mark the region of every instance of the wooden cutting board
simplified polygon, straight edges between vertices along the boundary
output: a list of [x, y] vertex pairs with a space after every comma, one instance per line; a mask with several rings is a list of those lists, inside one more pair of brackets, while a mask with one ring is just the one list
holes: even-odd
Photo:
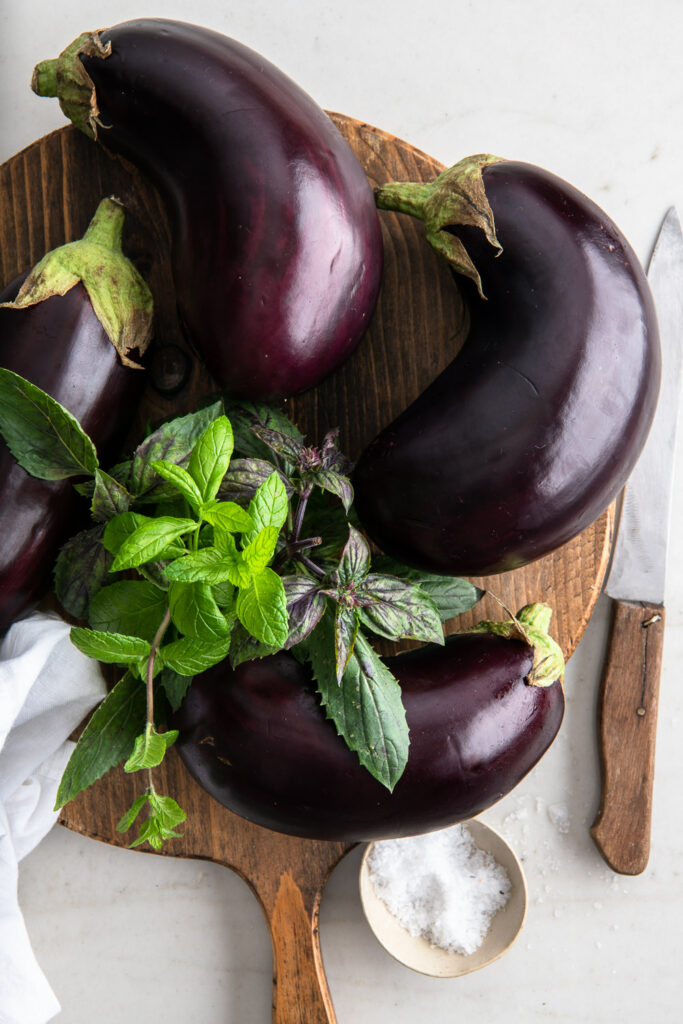
[[[289, 411], [314, 444], [329, 428], [340, 425], [342, 450], [355, 458], [370, 439], [416, 397], [457, 352], [467, 332], [466, 315], [450, 273], [425, 244], [420, 225], [404, 216], [382, 213], [386, 265], [379, 304], [368, 333], [353, 358], [313, 392], [289, 401]], [[265, 914], [273, 944], [273, 1021], [279, 1024], [332, 1024], [335, 1018], [323, 970], [318, 934], [318, 910], [323, 887], [331, 869], [354, 844], [309, 841], [280, 835], [244, 821], [213, 801], [190, 777], [173, 751], [159, 773], [159, 791], [172, 794], [189, 813], [183, 838], [168, 843], [164, 855], [208, 859], [236, 870], [252, 888]], [[179, 330], [168, 260], [168, 231], [156, 192], [130, 167], [108, 155], [69, 126], [41, 139], [0, 167], [0, 249], [2, 285], [39, 260], [46, 251], [83, 233], [101, 197], [116, 194], [129, 212], [124, 241], [126, 251], [149, 280], [156, 302], [156, 336], [160, 344], [188, 348]], [[553, 630], [567, 657], [573, 652], [586, 626], [602, 586], [612, 537], [613, 512], [611, 508], [588, 530], [557, 552], [523, 569], [481, 581], [513, 610], [532, 600], [549, 602], [554, 608]], [[443, 168], [436, 161], [384, 132], [341, 115], [331, 115], [357, 155], [374, 185], [393, 179], [432, 180]], [[115, 832], [115, 823], [137, 794], [138, 780], [116, 769], [62, 811], [61, 825], [113, 845], [126, 846], [127, 839]], [[195, 356], [190, 382], [173, 399], [163, 398], [149, 385], [129, 441], [137, 442], [145, 424], [191, 410], [198, 398], [216, 387]], [[488, 595], [474, 611], [458, 620], [458, 627], [483, 618], [501, 618], [500, 606]], [[467, 154], [453, 153], [453, 161]]]

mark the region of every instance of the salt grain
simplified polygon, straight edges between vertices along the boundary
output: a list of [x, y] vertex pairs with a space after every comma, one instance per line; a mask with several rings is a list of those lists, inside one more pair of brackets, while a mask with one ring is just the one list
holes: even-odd
[[477, 847], [466, 825], [457, 826], [423, 836], [375, 843], [368, 859], [370, 878], [376, 893], [399, 922], [413, 937], [423, 936], [433, 946], [462, 954], [471, 954], [477, 950], [485, 938], [494, 915], [506, 905], [512, 887], [507, 872], [490, 854]]

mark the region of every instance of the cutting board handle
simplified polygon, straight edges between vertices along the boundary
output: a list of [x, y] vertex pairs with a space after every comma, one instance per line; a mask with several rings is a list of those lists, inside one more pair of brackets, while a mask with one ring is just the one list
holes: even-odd
[[262, 901], [273, 944], [273, 1024], [337, 1024], [324, 970], [319, 940], [318, 921], [321, 887], [312, 886], [310, 891], [302, 889], [288, 870], [281, 874], [272, 904]]

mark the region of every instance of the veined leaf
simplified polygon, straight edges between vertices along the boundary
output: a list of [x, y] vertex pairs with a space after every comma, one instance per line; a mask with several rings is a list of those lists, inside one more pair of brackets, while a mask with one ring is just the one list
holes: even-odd
[[279, 534], [278, 528], [274, 526], [269, 526], [264, 528], [258, 533], [253, 538], [244, 548], [242, 552], [243, 559], [253, 572], [259, 572], [267, 566], [273, 557]]
[[156, 473], [172, 485], [187, 500], [191, 507], [198, 511], [202, 503], [202, 494], [190, 473], [182, 467], [164, 460], [155, 460], [151, 464]]
[[72, 627], [70, 634], [71, 642], [83, 653], [90, 657], [106, 663], [123, 664], [136, 664], [140, 659], [148, 656], [150, 652], [150, 645], [147, 641], [137, 637], [105, 632], [78, 627]]
[[143, 441], [135, 451], [130, 474], [130, 490], [137, 496], [159, 486], [159, 478], [151, 463], [162, 460], [186, 467], [195, 443], [210, 423], [223, 413], [223, 402], [216, 402], [211, 406], [163, 424]]
[[117, 633], [140, 638], [147, 641], [152, 641], [167, 609], [167, 595], [155, 585], [145, 580], [121, 580], [100, 589], [90, 601], [89, 622], [93, 630], [109, 633]]
[[395, 576], [418, 587], [430, 597], [436, 606], [442, 623], [469, 610], [477, 604], [485, 592], [466, 580], [459, 578], [426, 573], [410, 568], [388, 556], [380, 555], [373, 560], [373, 568], [376, 572]]
[[254, 529], [254, 523], [250, 515], [236, 503], [231, 501], [222, 501], [201, 510], [202, 519], [226, 532], [232, 533], [236, 532], [243, 533]]
[[195, 530], [198, 524], [193, 520], [170, 517], [159, 517], [150, 520], [140, 526], [124, 540], [119, 549], [112, 566], [112, 571], [136, 567], [155, 560], [164, 553], [173, 542], [183, 535]]
[[127, 490], [113, 477], [99, 469], [96, 469], [91, 507], [91, 511], [94, 519], [99, 522], [107, 522], [117, 515], [128, 510], [133, 499]]
[[[218, 497], [224, 500], [230, 500], [243, 503], [248, 503], [254, 495], [258, 488], [273, 472], [273, 463], [260, 459], [233, 459], [219, 489]], [[289, 499], [294, 491], [287, 478], [279, 474]]]
[[162, 647], [159, 652], [164, 665], [169, 667], [179, 674], [185, 676], [193, 676], [204, 671], [225, 658], [230, 648], [230, 638], [214, 643], [209, 643], [189, 637], [184, 637]]
[[124, 764], [124, 772], [129, 773], [143, 769], [148, 769], [156, 767], [162, 763], [167, 749], [174, 743], [178, 735], [178, 730], [171, 730], [161, 733], [157, 732], [152, 725], [148, 723], [143, 733], [137, 736], [132, 753]]
[[58, 480], [84, 474], [93, 475], [99, 464], [95, 447], [74, 416], [48, 394], [9, 369], [0, 368], [0, 430], [12, 454], [22, 468], [32, 476], [47, 480]]
[[326, 615], [305, 643], [323, 705], [348, 747], [357, 753], [360, 763], [391, 792], [404, 771], [409, 752], [409, 734], [398, 682], [360, 632], [341, 683], [337, 684], [334, 633], [331, 617]]
[[239, 621], [235, 621], [231, 637], [231, 643], [229, 655], [231, 665], [233, 669], [244, 662], [260, 659], [277, 652], [280, 648], [263, 643], [250, 634]]
[[337, 571], [337, 576], [340, 584], [344, 586], [351, 584], [357, 585], [366, 577], [370, 564], [370, 549], [364, 537], [353, 525], [349, 525], [349, 536], [343, 551]]
[[113, 557], [102, 544], [104, 529], [101, 524], [93, 528], [76, 534], [60, 549], [55, 568], [55, 589], [57, 597], [66, 611], [75, 618], [86, 619], [91, 601], [103, 584], [110, 579], [109, 572]]
[[285, 649], [290, 649], [304, 640], [312, 631], [319, 621], [325, 609], [326, 603], [326, 597], [321, 592], [317, 581], [303, 574], [283, 578], [289, 624], [289, 634], [284, 645]]
[[219, 416], [207, 428], [195, 444], [190, 459], [188, 467], [189, 472], [197, 484], [204, 501], [209, 501], [215, 498], [221, 483], [230, 463], [234, 445], [233, 430], [226, 416]]
[[253, 530], [245, 534], [245, 541], [249, 543], [262, 530], [267, 527], [275, 527], [279, 531], [287, 519], [288, 505], [287, 493], [279, 474], [275, 470], [258, 489], [249, 505], [249, 513], [255, 525]]
[[107, 551], [113, 555], [117, 554], [124, 541], [136, 531], [144, 523], [152, 521], [150, 517], [133, 512], [127, 511], [116, 516], [108, 522], [105, 528], [102, 542]]
[[432, 599], [418, 587], [394, 577], [370, 573], [357, 590], [357, 599], [360, 605], [359, 612], [361, 621], [374, 632], [389, 639], [411, 638], [433, 643], [444, 644], [444, 636], [438, 610]]
[[166, 568], [166, 574], [170, 580], [187, 583], [198, 582], [205, 582], [213, 585], [222, 583], [227, 581], [232, 582], [232, 577], [236, 574], [233, 559], [214, 547], [208, 547], [181, 557], [170, 563]]
[[232, 621], [228, 621], [216, 603], [210, 585], [202, 581], [187, 583], [173, 581], [168, 592], [172, 621], [179, 631], [185, 635], [210, 642], [219, 641], [228, 636], [232, 627]]
[[162, 669], [158, 678], [167, 699], [173, 711], [177, 711], [181, 704], [193, 680], [193, 676], [183, 675], [168, 667]]
[[79, 739], [67, 765], [59, 786], [55, 807], [60, 808], [97, 780], [111, 768], [129, 755], [134, 746], [135, 738], [144, 726], [146, 705], [145, 687], [127, 671], [121, 679], [94, 712]]
[[248, 585], [239, 589], [236, 605], [236, 614], [243, 626], [257, 639], [271, 647], [282, 648], [287, 639], [288, 631], [288, 624], [285, 593], [281, 578], [268, 567], [251, 577]]
[[235, 435], [235, 448], [241, 455], [272, 461], [272, 457], [268, 448], [252, 431], [256, 425], [276, 430], [302, 442], [304, 437], [294, 423], [278, 407], [264, 403], [225, 398], [225, 411], [231, 421]]
[[359, 626], [358, 616], [355, 610], [340, 604], [336, 607], [335, 622], [336, 677], [339, 684], [346, 670], [353, 651]]

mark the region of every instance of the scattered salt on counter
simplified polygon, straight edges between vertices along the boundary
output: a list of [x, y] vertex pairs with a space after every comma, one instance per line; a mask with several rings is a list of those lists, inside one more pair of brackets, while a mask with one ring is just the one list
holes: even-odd
[[490, 854], [477, 847], [466, 825], [457, 825], [444, 830], [412, 838], [375, 842], [368, 860], [371, 881], [377, 894], [400, 924], [414, 937], [422, 936], [434, 946], [462, 954], [471, 954], [482, 944], [494, 915], [506, 905], [512, 886], [507, 872]]

